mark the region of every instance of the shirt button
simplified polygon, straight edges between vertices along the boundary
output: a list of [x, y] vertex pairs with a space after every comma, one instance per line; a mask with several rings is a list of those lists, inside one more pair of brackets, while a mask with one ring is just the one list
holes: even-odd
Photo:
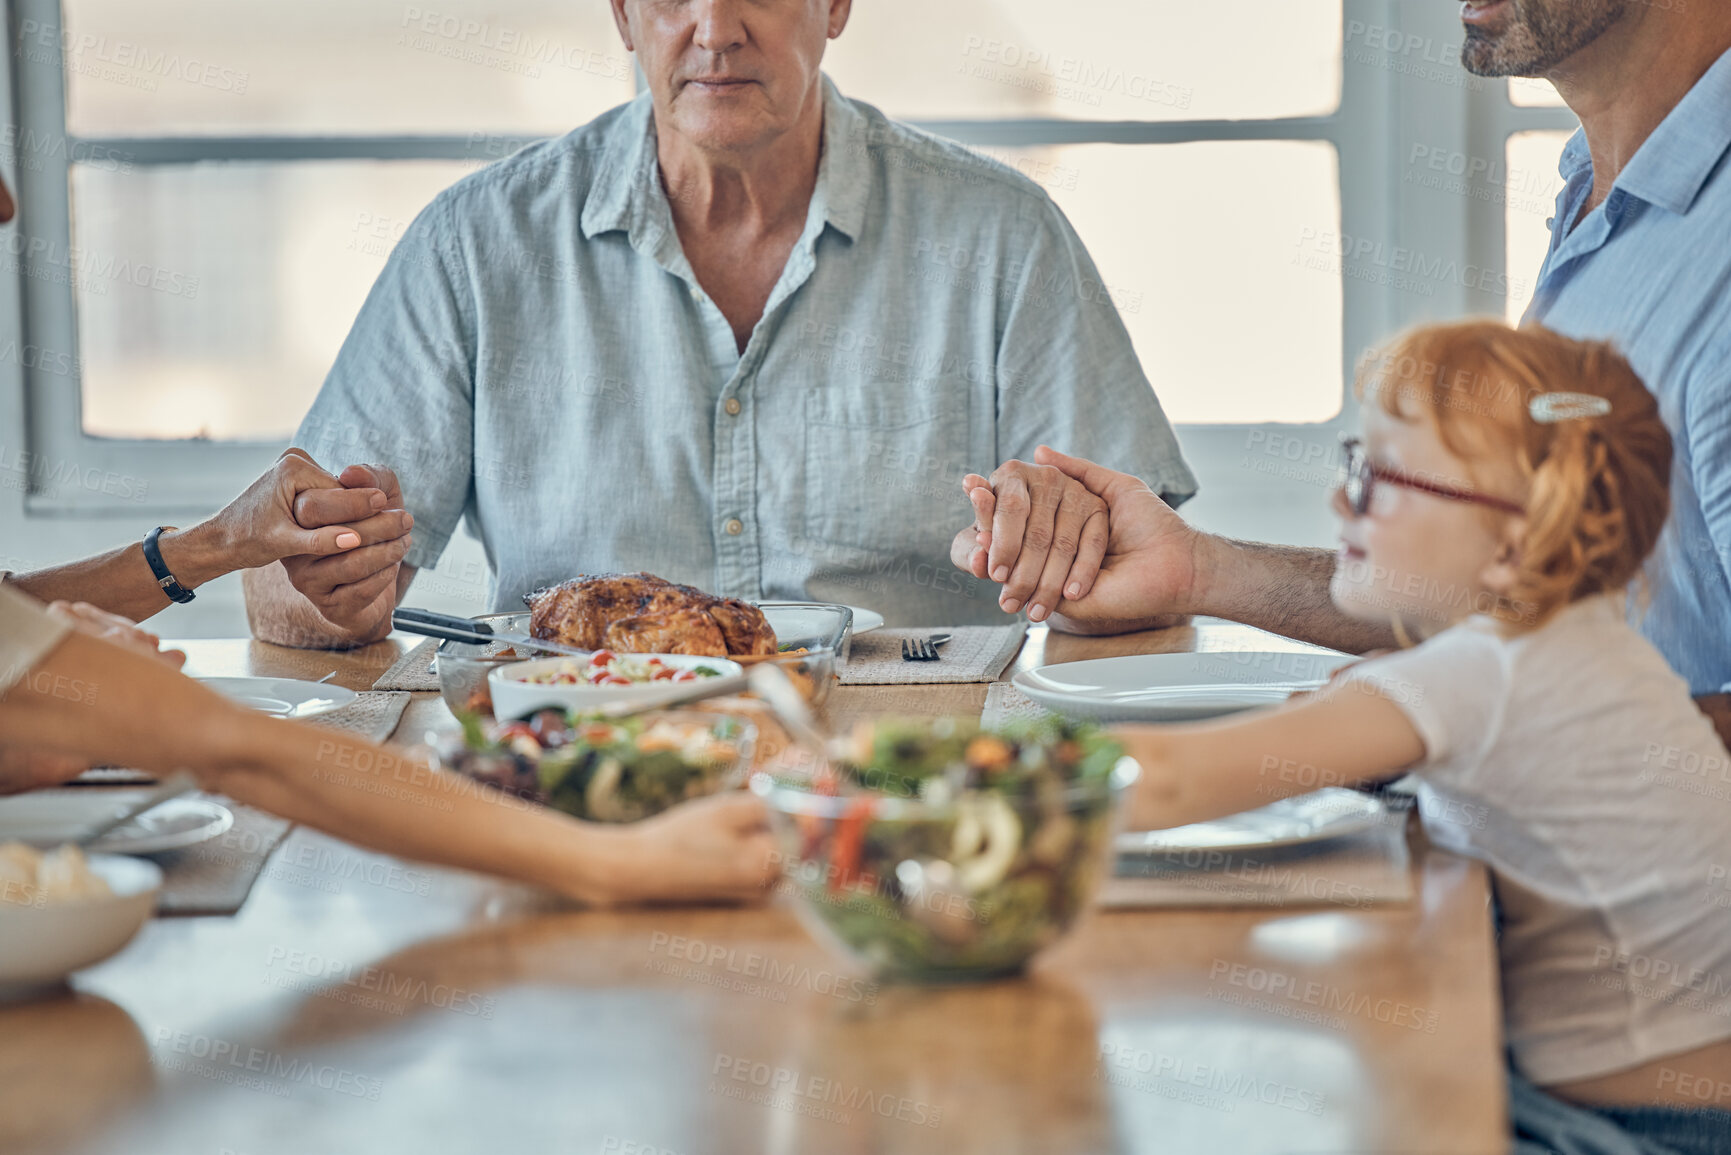
[[730, 416], [738, 416], [742, 410], [742, 406], [739, 400], [733, 397], [729, 397], [725, 402], [724, 407], [725, 412]]
[[727, 534], [733, 536], [737, 536], [743, 533], [744, 527], [742, 523], [738, 518], [730, 519], [725, 523], [724, 528]]

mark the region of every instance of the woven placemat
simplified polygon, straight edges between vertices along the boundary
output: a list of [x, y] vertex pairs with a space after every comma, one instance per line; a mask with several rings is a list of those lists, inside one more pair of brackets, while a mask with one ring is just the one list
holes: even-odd
[[405, 691], [416, 692], [439, 691], [439, 683], [433, 668], [434, 656], [440, 643], [438, 639], [429, 638], [417, 645], [392, 664], [373, 684], [374, 691]]
[[1411, 901], [1414, 895], [1404, 811], [1388, 812], [1375, 826], [1355, 834], [1296, 846], [1228, 851], [1197, 849], [1160, 854], [1119, 855], [1114, 875], [1102, 885], [1098, 903], [1104, 908], [1207, 907], [1364, 906]]
[[163, 871], [164, 879], [156, 910], [158, 916], [234, 915], [243, 905], [272, 852], [293, 828], [293, 822], [221, 796], [210, 796], [234, 813], [234, 825], [218, 837], [186, 849], [152, 856]]
[[1052, 712], [1030, 698], [1010, 682], [996, 682], [988, 687], [986, 699], [981, 718], [982, 726], [989, 729], [997, 728], [1011, 722], [1024, 721], [1035, 721], [1052, 716]]
[[335, 711], [307, 719], [308, 723], [319, 727], [349, 731], [377, 742], [386, 742], [395, 731], [412, 697], [410, 693], [403, 691], [370, 691], [361, 693], [355, 701]]
[[[845, 685], [890, 685], [994, 682], [1017, 654], [1025, 634], [1025, 623], [1000, 627], [939, 627], [916, 629], [880, 629], [853, 639], [850, 656], [838, 679]], [[941, 633], [950, 633], [953, 639], [938, 648], [940, 659], [934, 662], [909, 662], [901, 659], [902, 640], [927, 637]]]

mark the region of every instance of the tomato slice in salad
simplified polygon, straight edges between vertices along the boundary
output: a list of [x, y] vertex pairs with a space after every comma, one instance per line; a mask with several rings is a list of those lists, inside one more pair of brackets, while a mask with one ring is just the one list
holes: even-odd
[[508, 724], [497, 732], [496, 740], [503, 744], [508, 744], [514, 737], [526, 737], [540, 745], [539, 738], [528, 722], [516, 721]]
[[837, 824], [831, 847], [831, 869], [828, 888], [833, 892], [852, 885], [861, 878], [860, 859], [866, 830], [874, 809], [874, 800], [869, 796], [861, 796], [852, 800]]

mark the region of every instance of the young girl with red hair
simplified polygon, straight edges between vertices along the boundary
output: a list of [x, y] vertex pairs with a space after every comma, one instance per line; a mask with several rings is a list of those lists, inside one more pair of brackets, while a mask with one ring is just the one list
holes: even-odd
[[[1354, 617], [1391, 623], [1410, 648], [1351, 665], [1324, 690], [1269, 710], [1204, 724], [1120, 730], [1144, 771], [1131, 803], [1131, 825], [1156, 830], [1259, 806], [1301, 787], [1265, 773], [1268, 754], [1315, 766], [1332, 781], [1369, 783], [1414, 774], [1430, 840], [1486, 862], [1494, 877], [1515, 1131], [1519, 1150], [1693, 1153], [1731, 1149], [1731, 919], [1712, 899], [1731, 862], [1731, 757], [1677, 675], [1628, 622], [1626, 599], [1667, 518], [1671, 443], [1653, 397], [1612, 347], [1487, 321], [1425, 328], [1404, 336], [1360, 372], [1364, 437], [1346, 442], [1343, 481], [1331, 500], [1340, 519], [1340, 553], [1331, 598]], [[1702, 1105], [1700, 1087], [1726, 1089]]]

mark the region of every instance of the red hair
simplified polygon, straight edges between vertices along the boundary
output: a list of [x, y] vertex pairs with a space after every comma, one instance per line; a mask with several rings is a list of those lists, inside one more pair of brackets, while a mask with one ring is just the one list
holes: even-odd
[[[1423, 327], [1404, 334], [1360, 366], [1356, 390], [1362, 399], [1372, 392], [1383, 411], [1401, 421], [1428, 420], [1449, 452], [1469, 463], [1491, 460], [1512, 463], [1527, 486], [1526, 527], [1514, 586], [1506, 592], [1521, 628], [1535, 628], [1572, 601], [1628, 586], [1654, 548], [1668, 514], [1672, 442], [1653, 397], [1626, 359], [1607, 342], [1573, 340], [1537, 325], [1514, 329], [1500, 322], [1484, 320]], [[1534, 419], [1532, 400], [1548, 393], [1586, 394], [1609, 401], [1609, 413], [1547, 423]]]

